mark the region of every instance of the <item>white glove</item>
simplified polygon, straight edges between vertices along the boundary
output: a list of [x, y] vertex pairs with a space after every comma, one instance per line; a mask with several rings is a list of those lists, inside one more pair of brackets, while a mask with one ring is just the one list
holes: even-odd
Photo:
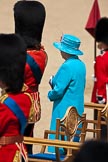
[[52, 75], [49, 80], [49, 85], [50, 83], [51, 88], [53, 88], [52, 84], [52, 80], [54, 76]]

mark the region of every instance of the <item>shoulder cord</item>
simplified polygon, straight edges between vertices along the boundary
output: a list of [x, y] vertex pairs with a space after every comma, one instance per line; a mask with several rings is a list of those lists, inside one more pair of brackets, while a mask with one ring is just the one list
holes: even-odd
[[[23, 143], [18, 144], [17, 142], [16, 145], [18, 148], [20, 152], [20, 154], [23, 158], [25, 162], [28, 162], [28, 159], [26, 151], [25, 151]], [[20, 158], [20, 162], [22, 162], [22, 158]]]

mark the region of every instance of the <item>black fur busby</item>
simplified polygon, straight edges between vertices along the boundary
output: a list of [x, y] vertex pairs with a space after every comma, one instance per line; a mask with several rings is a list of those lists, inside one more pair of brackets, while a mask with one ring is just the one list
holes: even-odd
[[95, 38], [97, 42], [102, 42], [108, 45], [108, 18], [107, 17], [104, 17], [100, 18], [96, 25], [95, 32]]
[[21, 91], [24, 81], [24, 74], [26, 59], [26, 46], [24, 41], [19, 35], [15, 34], [0, 34], [0, 82], [1, 80], [3, 84], [6, 85], [7, 89], [6, 90], [13, 93], [17, 93]]
[[24, 39], [26, 42], [27, 46], [31, 47], [35, 45], [37, 42], [40, 43], [41, 43], [43, 29], [45, 21], [46, 13], [45, 8], [43, 4], [37, 1], [30, 1], [22, 0], [17, 2], [16, 2], [14, 6], [14, 12], [15, 28], [15, 33], [17, 33], [21, 35]]

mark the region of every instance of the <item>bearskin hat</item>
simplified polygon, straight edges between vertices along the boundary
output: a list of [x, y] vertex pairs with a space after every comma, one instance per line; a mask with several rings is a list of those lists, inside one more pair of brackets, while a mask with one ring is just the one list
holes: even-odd
[[24, 81], [24, 72], [26, 60], [26, 46], [24, 41], [19, 35], [15, 34], [0, 34], [0, 81], [2, 81], [7, 88], [8, 86], [7, 91], [14, 93], [17, 93], [21, 91]]
[[99, 19], [96, 25], [95, 32], [95, 38], [97, 42], [102, 42], [106, 44], [108, 44], [108, 18], [107, 17], [103, 17]]
[[38, 43], [41, 43], [43, 29], [45, 21], [46, 13], [45, 8], [43, 4], [37, 1], [30, 1], [23, 0], [16, 2], [14, 6], [14, 12], [15, 28], [15, 33], [17, 33], [21, 35], [25, 40], [27, 44], [27, 45], [31, 46], [28, 44], [35, 44], [38, 40]]

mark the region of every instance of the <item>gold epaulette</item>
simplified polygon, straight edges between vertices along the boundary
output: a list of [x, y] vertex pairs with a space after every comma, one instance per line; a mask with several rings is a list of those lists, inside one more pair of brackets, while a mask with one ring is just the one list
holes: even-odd
[[4, 101], [8, 96], [8, 94], [6, 92], [4, 95], [0, 96], [0, 102], [3, 103]]

